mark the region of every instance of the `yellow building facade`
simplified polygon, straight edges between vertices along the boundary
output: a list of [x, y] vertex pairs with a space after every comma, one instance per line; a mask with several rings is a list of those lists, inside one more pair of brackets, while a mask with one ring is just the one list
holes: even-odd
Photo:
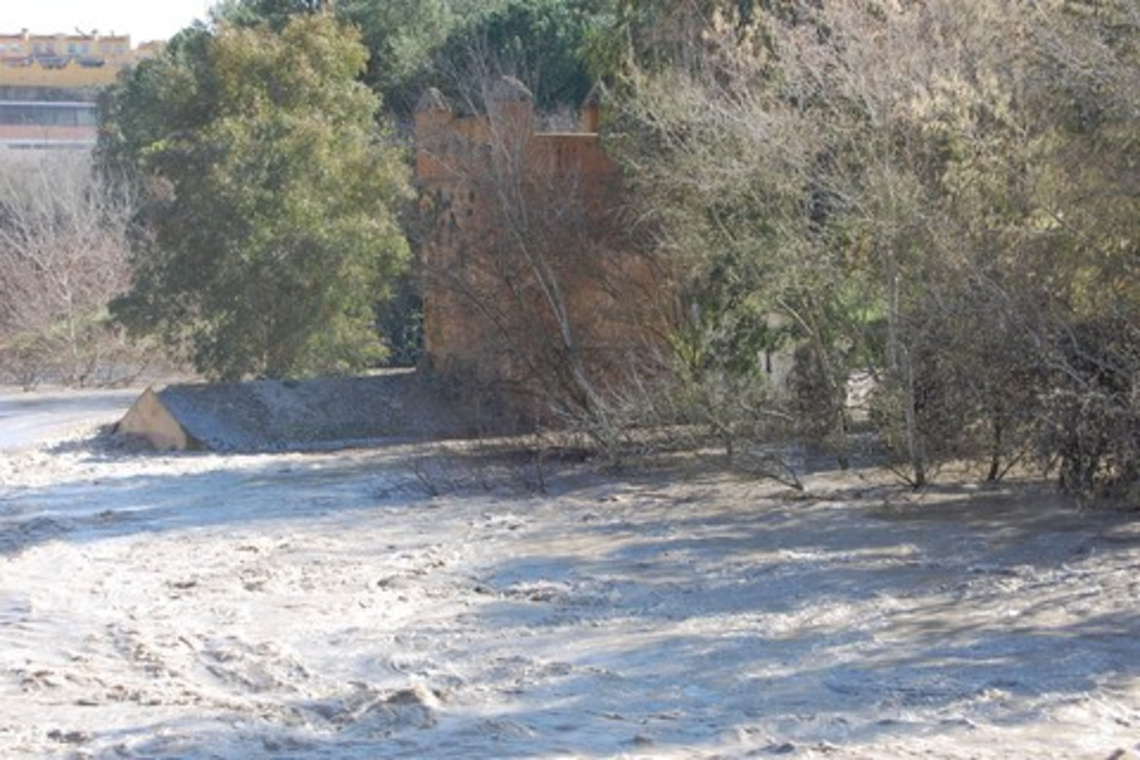
[[141, 57], [153, 53], [158, 44], [152, 43], [133, 50], [130, 35], [73, 34], [36, 35], [24, 30], [15, 34], [0, 34], [0, 86], [18, 87], [99, 88], [112, 84], [121, 69]]
[[150, 43], [133, 49], [129, 35], [75, 34], [36, 35], [23, 30], [15, 34], [0, 34], [0, 149], [43, 149], [47, 148], [90, 149], [97, 140], [97, 117], [95, 101], [98, 92], [113, 83], [123, 68], [160, 50], [163, 43]]

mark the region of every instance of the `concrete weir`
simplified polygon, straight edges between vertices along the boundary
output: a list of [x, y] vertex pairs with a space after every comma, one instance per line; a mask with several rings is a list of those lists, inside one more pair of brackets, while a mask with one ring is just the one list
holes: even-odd
[[184, 450], [197, 448], [197, 441], [193, 439], [152, 387], [146, 389], [132, 405], [122, 420], [117, 423], [115, 431], [119, 433], [139, 436], [146, 439], [152, 447], [158, 450]]
[[249, 452], [342, 448], [386, 441], [471, 437], [494, 427], [493, 420], [479, 419], [417, 372], [400, 372], [366, 377], [325, 378], [303, 381], [264, 380], [221, 384], [182, 384], [144, 391], [116, 426], [116, 433], [141, 437], [157, 450], [201, 450]]

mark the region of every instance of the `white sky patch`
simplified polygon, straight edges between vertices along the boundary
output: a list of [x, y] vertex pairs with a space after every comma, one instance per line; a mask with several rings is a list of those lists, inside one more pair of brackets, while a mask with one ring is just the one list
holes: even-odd
[[134, 44], [147, 41], [167, 39], [198, 19], [205, 19], [214, 0], [33, 0], [0, 0], [0, 33], [11, 34], [26, 29], [35, 34], [74, 33], [78, 30], [87, 33], [97, 30], [101, 33], [130, 34]]

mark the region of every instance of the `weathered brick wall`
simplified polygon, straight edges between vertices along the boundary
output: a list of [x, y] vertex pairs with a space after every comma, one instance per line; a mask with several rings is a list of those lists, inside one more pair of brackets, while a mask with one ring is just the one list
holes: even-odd
[[[581, 393], [583, 385], [611, 385], [634, 354], [661, 335], [671, 307], [662, 275], [637, 252], [621, 222], [623, 195], [619, 173], [596, 132], [536, 133], [530, 95], [517, 81], [505, 80], [491, 94], [487, 115], [457, 117], [437, 91], [428, 91], [420, 101], [416, 121], [416, 167], [424, 214], [433, 221], [421, 249], [424, 278], [424, 317], [426, 361], [433, 370], [511, 387], [514, 392]], [[597, 130], [596, 105], [583, 111], [583, 126]]]

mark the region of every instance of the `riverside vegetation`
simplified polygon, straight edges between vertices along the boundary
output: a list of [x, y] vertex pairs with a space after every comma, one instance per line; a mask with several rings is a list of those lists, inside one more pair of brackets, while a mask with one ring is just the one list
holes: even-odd
[[[623, 382], [592, 389], [576, 408], [559, 407], [599, 445], [621, 448], [649, 426], [706, 430], [735, 454], [774, 432], [796, 437], [849, 463], [866, 427], [903, 480], [924, 487], [947, 462], [972, 462], [989, 481], [1025, 465], [1052, 475], [1064, 489], [1089, 499], [1133, 500], [1140, 459], [1140, 256], [1140, 138], [1140, 4], [1135, 0], [1027, 0], [1021, 3], [751, 0], [432, 0], [421, 2], [234, 0], [216, 5], [210, 22], [184, 31], [156, 58], [140, 63], [104, 96], [97, 177], [70, 201], [87, 215], [41, 210], [10, 189], [0, 199], [1, 254], [15, 261], [0, 281], [0, 348], [7, 371], [52, 357], [51, 377], [78, 384], [92, 379], [74, 358], [126, 335], [153, 340], [209, 377], [288, 376], [357, 371], [395, 355], [415, 359], [418, 272], [409, 269], [419, 233], [402, 143], [415, 94], [432, 84], [476, 110], [484, 81], [506, 72], [525, 82], [550, 114], [577, 104], [593, 83], [604, 88], [603, 134], [629, 189], [623, 218], [638, 254], [659, 263], [677, 300], [673, 332], [631, 359]], [[48, 248], [80, 257], [63, 269], [85, 283], [60, 296], [29, 298], [27, 287]], [[866, 419], [854, 419], [846, 397], [853, 374], [871, 379]], [[773, 383], [763, 363], [780, 351], [796, 359], [786, 382]]]

